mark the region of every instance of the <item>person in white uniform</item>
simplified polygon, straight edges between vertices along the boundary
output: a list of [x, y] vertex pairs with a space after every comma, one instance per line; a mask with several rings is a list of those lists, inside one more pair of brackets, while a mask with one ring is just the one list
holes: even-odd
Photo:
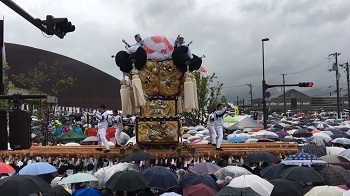
[[113, 113], [113, 127], [114, 127], [116, 131], [115, 132], [115, 141], [116, 139], [115, 147], [120, 147], [122, 144], [121, 133], [123, 130], [123, 126], [122, 117], [119, 115], [117, 110], [114, 110]]
[[218, 150], [222, 151], [221, 144], [222, 144], [223, 136], [223, 117], [226, 112], [227, 108], [227, 106], [223, 104], [218, 104], [216, 108], [216, 111], [214, 112], [215, 116], [215, 129], [217, 134], [216, 145], [216, 150]]
[[106, 149], [104, 152], [106, 153], [110, 152], [108, 141], [106, 138], [106, 133], [108, 125], [107, 118], [108, 120], [108, 115], [106, 111], [104, 103], [99, 106], [98, 112], [96, 112], [95, 116], [98, 121], [98, 131], [97, 135], [98, 143], [98, 148], [97, 148], [94, 150], [102, 151], [102, 142]]
[[129, 45], [123, 38], [122, 42], [125, 43], [126, 52], [129, 54], [136, 52], [139, 47], [143, 47], [144, 43], [144, 42], [141, 37], [140, 34], [137, 34], [134, 36], [136, 43], [132, 45]]
[[189, 46], [192, 42], [192, 41], [187, 44], [185, 44], [184, 38], [182, 36], [178, 35], [178, 36], [174, 43], [174, 48], [178, 47], [183, 46], [188, 48], [187, 54], [192, 60], [193, 58], [193, 56], [189, 48]]
[[211, 112], [208, 117], [207, 120], [207, 128], [209, 131], [211, 140], [210, 140], [208, 144], [210, 145], [211, 144], [214, 146], [216, 146], [216, 137], [217, 137], [215, 129], [215, 116], [214, 112]]

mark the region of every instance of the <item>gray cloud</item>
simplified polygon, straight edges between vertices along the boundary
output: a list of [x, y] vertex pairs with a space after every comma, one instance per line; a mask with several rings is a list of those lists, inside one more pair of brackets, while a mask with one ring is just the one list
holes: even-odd
[[[122, 75], [110, 56], [120, 50], [124, 49], [121, 39], [125, 39], [132, 43], [134, 34], [139, 33], [144, 37], [159, 34], [175, 38], [179, 34], [183, 35], [187, 42], [192, 41], [191, 50], [198, 55], [206, 54], [203, 64], [210, 73], [215, 72], [218, 76], [218, 80], [226, 86], [244, 85], [250, 83], [254, 86], [253, 91], [254, 99], [261, 96], [262, 65], [261, 38], [269, 37], [270, 41], [265, 43], [266, 75], [267, 82], [271, 84], [282, 84], [282, 73], [293, 73], [306, 70], [302, 73], [286, 75], [286, 83], [296, 83], [300, 81], [311, 81], [315, 83], [312, 89], [300, 88], [296, 89], [311, 95], [322, 95], [326, 96], [329, 91], [335, 90], [335, 73], [328, 71], [335, 59], [326, 59], [330, 53], [341, 52], [339, 63], [350, 61], [349, 57], [350, 53], [348, 35], [350, 28], [350, 1], [344, 0], [333, 1], [293, 0], [240, 1], [222, 0], [161, 0], [128, 1], [68, 0], [54, 1], [38, 0], [34, 1], [16, 0], [17, 3], [35, 17], [44, 18], [48, 13], [56, 17], [66, 17], [76, 25], [76, 31], [67, 35], [63, 40], [54, 37], [47, 39], [33, 26], [1, 3], [1, 10], [5, 17], [5, 41], [36, 47], [65, 55], [89, 64], [118, 78]], [[236, 100], [237, 95], [246, 100], [250, 99], [248, 86], [223, 88], [223, 93], [231, 100]], [[345, 89], [346, 85], [345, 75], [342, 68], [341, 86]], [[281, 88], [274, 88], [269, 90], [274, 94], [280, 93]], [[304, 70], [314, 65], [313, 69]]]

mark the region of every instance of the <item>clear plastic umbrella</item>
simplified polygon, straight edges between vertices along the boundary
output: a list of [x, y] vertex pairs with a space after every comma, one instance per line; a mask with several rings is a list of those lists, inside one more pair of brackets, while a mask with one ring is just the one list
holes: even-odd
[[256, 175], [242, 175], [238, 177], [231, 180], [231, 182], [226, 186], [240, 188], [249, 187], [262, 196], [270, 196], [274, 187], [271, 183], [264, 179]]
[[94, 176], [99, 180], [98, 183], [98, 187], [104, 187], [106, 182], [108, 181], [113, 174], [119, 171], [129, 170], [133, 170], [138, 171], [139, 169], [137, 165], [129, 163], [119, 163], [116, 165], [114, 165], [102, 168], [98, 170], [94, 173]]
[[222, 180], [223, 181], [227, 176], [231, 176], [233, 178], [238, 177], [242, 175], [248, 175], [252, 174], [251, 172], [246, 169], [242, 167], [236, 166], [227, 166], [225, 167], [220, 169], [214, 173], [218, 180]]

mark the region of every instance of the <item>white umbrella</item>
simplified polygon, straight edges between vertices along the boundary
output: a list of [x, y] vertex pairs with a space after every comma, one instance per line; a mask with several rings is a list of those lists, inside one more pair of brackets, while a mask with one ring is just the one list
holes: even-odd
[[161, 196], [181, 196], [181, 195], [174, 192], [166, 192], [160, 195]]
[[86, 137], [83, 141], [84, 142], [94, 142], [98, 141], [97, 137], [95, 136], [88, 136], [90, 137]]
[[134, 146], [136, 143], [136, 137], [134, 137], [136, 136], [132, 137], [125, 143], [127, 144], [132, 143]]
[[345, 191], [345, 190], [340, 188], [336, 186], [316, 186], [313, 188], [303, 196], [343, 196], [343, 194]]
[[312, 138], [320, 137], [321, 138], [327, 142], [333, 141], [332, 140], [332, 138], [328, 135], [326, 133], [320, 132], [318, 133], [313, 134]]
[[343, 151], [342, 151], [339, 155], [344, 157], [348, 159], [350, 159], [350, 149], [348, 149]]
[[334, 134], [330, 131], [323, 131], [319, 133], [324, 133], [330, 136]]
[[345, 191], [342, 196], [350, 196], [350, 190], [346, 191]]
[[345, 148], [337, 147], [326, 147], [326, 151], [327, 155], [338, 155], [345, 150]]
[[76, 143], [67, 143], [62, 146], [82, 146], [80, 144]]
[[270, 196], [270, 195], [272, 192], [274, 185], [271, 184], [271, 183], [264, 179], [256, 175], [244, 175], [240, 176], [231, 180], [231, 181], [227, 186], [238, 188], [250, 187], [251, 188], [256, 192], [262, 196]]
[[252, 138], [248, 139], [244, 142], [247, 143], [257, 143], [258, 141], [259, 140], [255, 138]]
[[346, 145], [350, 145], [350, 139], [344, 138], [337, 138], [333, 140], [332, 139], [332, 143], [334, 143]]
[[91, 182], [98, 181], [98, 179], [94, 176], [90, 174], [86, 173], [77, 173], [75, 174], [67, 176], [69, 177], [64, 178], [57, 183], [60, 184], [68, 184], [84, 182]]
[[244, 175], [248, 175], [253, 174], [245, 168], [237, 166], [227, 166], [225, 167], [220, 169], [214, 173], [214, 174], [218, 180], [222, 180], [223, 182], [227, 176], [231, 176], [233, 178], [240, 177], [238, 176]]
[[257, 138], [279, 138], [279, 137], [276, 133], [269, 131], [261, 131], [254, 133], [251, 135]]

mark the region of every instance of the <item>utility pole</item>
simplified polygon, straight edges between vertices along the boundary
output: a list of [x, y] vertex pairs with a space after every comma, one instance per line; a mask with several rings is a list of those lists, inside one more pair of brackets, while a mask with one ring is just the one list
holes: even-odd
[[348, 62], [346, 63], [340, 65], [340, 66], [346, 69], [347, 85], [347, 90], [348, 106], [348, 112], [350, 112], [350, 89], [349, 74], [349, 64]]
[[251, 84], [247, 84], [250, 89], [249, 93], [250, 95], [251, 105], [251, 109], [253, 109], [253, 101], [252, 96], [253, 98], [252, 93], [252, 84], [250, 83]]
[[286, 94], [285, 89], [285, 75], [288, 75], [286, 74], [281, 74], [283, 78], [283, 96], [284, 108], [283, 106], [284, 110], [283, 109], [284, 113], [285, 115], [286, 113], [286, 97], [285, 92]]
[[336, 51], [335, 53], [328, 55], [330, 56], [334, 56], [335, 58], [335, 63], [333, 65], [332, 71], [335, 71], [336, 73], [336, 84], [337, 100], [337, 113], [339, 119], [341, 117], [340, 112], [340, 95], [339, 84], [340, 76], [338, 66], [338, 62], [337, 57], [342, 53], [337, 53]]
[[237, 104], [235, 105], [239, 106], [239, 96], [237, 96]]

